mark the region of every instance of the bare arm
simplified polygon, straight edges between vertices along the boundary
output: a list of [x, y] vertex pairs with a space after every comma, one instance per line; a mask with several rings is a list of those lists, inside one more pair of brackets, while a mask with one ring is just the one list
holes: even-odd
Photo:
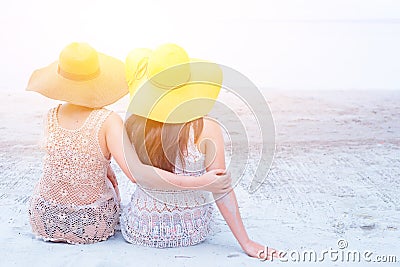
[[200, 190], [204, 190], [221, 193], [226, 192], [229, 188], [231, 180], [229, 174], [223, 174], [224, 170], [217, 169], [202, 176], [202, 179], [197, 179], [200, 177], [183, 177], [148, 165], [144, 165], [140, 160], [137, 155], [132, 144], [130, 143], [121, 118], [117, 114], [112, 113], [107, 120], [105, 124], [106, 132], [106, 140], [107, 146], [111, 154], [124, 173], [132, 182], [136, 182], [143, 186], [166, 190], [189, 189]]
[[[228, 193], [222, 194], [214, 194], [214, 198], [217, 206], [232, 232], [242, 248], [249, 256], [257, 257], [258, 251], [263, 249], [265, 247], [253, 241], [249, 238], [244, 226], [241, 218], [235, 193], [232, 188]], [[207, 170], [220, 169], [225, 169], [224, 141], [223, 138], [221, 128], [218, 123], [210, 119], [204, 119], [204, 135], [202, 136], [203, 148], [205, 146]]]

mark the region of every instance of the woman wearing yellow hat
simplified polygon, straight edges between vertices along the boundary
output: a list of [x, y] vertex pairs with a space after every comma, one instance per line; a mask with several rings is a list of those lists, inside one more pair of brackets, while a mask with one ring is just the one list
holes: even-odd
[[[45, 153], [43, 175], [36, 186], [29, 205], [29, 216], [33, 232], [39, 237], [51, 241], [74, 243], [92, 243], [104, 240], [111, 236], [119, 219], [119, 198], [117, 182], [110, 167], [111, 155], [130, 179], [135, 182], [145, 180], [145, 184], [164, 189], [181, 188], [175, 184], [186, 187], [197, 183], [206, 190], [218, 192], [227, 190], [230, 182], [229, 174], [218, 175], [221, 171], [209, 172], [203, 176], [206, 181], [202, 184], [194, 180], [181, 180], [177, 175], [148, 166], [141, 163], [131, 145], [125, 146], [122, 137], [126, 134], [121, 118], [116, 114], [104, 108], [128, 93], [128, 87], [125, 80], [124, 65], [121, 61], [100, 53], [87, 44], [81, 43], [72, 43], [62, 50], [59, 60], [44, 68], [35, 71], [29, 81], [27, 90], [38, 92], [49, 98], [66, 101], [48, 112], [46, 120], [46, 135], [44, 145]], [[216, 180], [212, 185], [206, 183]]]
[[[205, 117], [212, 108], [219, 93], [222, 82], [222, 72], [218, 65], [189, 57], [181, 47], [173, 44], [165, 44], [153, 51], [146, 49], [136, 49], [129, 54], [126, 61], [126, 73], [131, 95], [131, 104], [128, 111], [131, 115], [125, 123], [128, 135], [142, 162], [178, 174], [183, 174], [189, 177], [197, 176], [198, 180], [202, 179], [201, 175], [210, 170], [217, 169], [225, 169], [224, 143], [220, 126], [210, 118]], [[124, 238], [131, 243], [160, 248], [194, 245], [204, 240], [209, 233], [213, 210], [212, 201], [208, 192], [189, 190], [159, 190], [149, 186], [137, 187], [132, 196], [131, 201], [123, 211], [121, 217], [121, 228]], [[257, 257], [265, 247], [253, 241], [248, 237], [238, 210], [238, 205], [234, 191], [230, 190], [226, 195], [214, 194], [214, 198], [219, 209], [243, 250], [252, 257]]]

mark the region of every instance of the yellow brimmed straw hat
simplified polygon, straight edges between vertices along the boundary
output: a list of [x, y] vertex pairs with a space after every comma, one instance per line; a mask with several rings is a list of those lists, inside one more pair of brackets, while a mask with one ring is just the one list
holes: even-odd
[[88, 44], [74, 42], [65, 47], [61, 52], [59, 56], [59, 60], [54, 62], [48, 66], [37, 70], [33, 72], [28, 83], [27, 90], [38, 92], [47, 97], [58, 100], [69, 102], [73, 104], [94, 108], [98, 108], [106, 106], [115, 102], [128, 93], [128, 86], [125, 79], [123, 62], [110, 56], [98, 52]]
[[222, 84], [222, 70], [217, 64], [198, 59], [189, 58], [185, 50], [177, 45], [173, 44], [166, 44], [159, 47], [153, 51], [149, 49], [135, 49], [126, 57], [126, 78], [129, 85], [129, 89], [131, 97], [131, 102], [127, 113], [138, 115], [153, 120], [165, 123], [185, 123], [204, 116], [210, 112], [220, 91]]

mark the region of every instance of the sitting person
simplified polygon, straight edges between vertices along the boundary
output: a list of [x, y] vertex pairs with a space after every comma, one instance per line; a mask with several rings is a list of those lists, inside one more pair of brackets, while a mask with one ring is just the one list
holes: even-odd
[[[224, 143], [221, 128], [215, 121], [206, 116], [211, 109], [219, 93], [222, 80], [222, 72], [218, 65], [190, 59], [182, 48], [176, 45], [169, 44], [158, 47], [154, 52], [147, 49], [136, 49], [128, 55], [126, 65], [127, 78], [132, 98], [129, 110], [131, 114], [125, 123], [128, 135], [142, 162], [175, 173], [197, 178], [200, 182], [205, 171], [225, 168]], [[213, 211], [213, 200], [208, 192], [199, 190], [163, 190], [146, 185], [137, 187], [132, 196], [129, 205], [122, 211], [121, 228], [124, 238], [130, 243], [157, 248], [191, 246], [202, 242], [209, 235]], [[250, 256], [259, 257], [264, 247], [248, 237], [241, 218], [235, 194], [232, 188], [228, 193], [213, 193], [216, 204], [243, 250]], [[270, 253], [277, 252], [271, 248]]]
[[87, 44], [81, 43], [72, 43], [63, 49], [58, 61], [33, 73], [29, 81], [27, 90], [38, 92], [50, 98], [67, 102], [49, 110], [46, 120], [44, 147], [45, 153], [43, 164], [43, 174], [35, 188], [29, 204], [29, 217], [33, 232], [37, 236], [49, 241], [77, 244], [93, 243], [104, 240], [113, 235], [120, 216], [120, 201], [117, 181], [110, 167], [110, 161], [112, 156], [124, 172], [133, 182], [145, 180], [146, 183], [156, 188], [170, 189], [199, 187], [214, 192], [227, 192], [231, 180], [229, 174], [222, 174], [223, 170], [219, 170], [205, 174], [203, 185], [197, 180], [182, 180], [177, 175], [142, 164], [131, 146], [124, 146], [123, 137], [126, 133], [121, 118], [115, 113], [103, 108], [119, 99], [128, 93], [128, 87], [125, 80], [124, 65], [121, 61], [100, 53]]

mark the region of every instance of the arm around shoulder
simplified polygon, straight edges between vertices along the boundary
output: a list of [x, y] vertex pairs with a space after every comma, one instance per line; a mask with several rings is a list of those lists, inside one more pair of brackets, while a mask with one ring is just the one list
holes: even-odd
[[130, 171], [127, 164], [124, 153], [124, 132], [125, 130], [123, 122], [120, 116], [114, 112], [112, 112], [107, 119], [104, 126], [105, 128], [106, 141], [107, 147], [112, 156], [125, 174], [132, 182], [136, 182], [135, 178]]
[[[107, 119], [105, 123], [106, 139], [108, 149], [115, 160], [122, 170], [132, 182], [137, 182], [143, 186], [166, 190], [189, 189], [199, 189], [206, 190], [211, 188], [213, 190], [222, 190], [222, 187], [226, 187], [226, 186], [218, 184], [218, 188], [210, 186], [208, 183], [204, 184], [204, 182], [196, 177], [179, 176], [173, 173], [154, 167], [143, 164], [140, 160], [134, 148], [129, 139], [122, 120], [119, 115], [113, 112]], [[203, 175], [209, 180], [216, 180], [221, 170], [216, 170]], [[225, 175], [223, 181], [226, 183], [230, 178]]]

